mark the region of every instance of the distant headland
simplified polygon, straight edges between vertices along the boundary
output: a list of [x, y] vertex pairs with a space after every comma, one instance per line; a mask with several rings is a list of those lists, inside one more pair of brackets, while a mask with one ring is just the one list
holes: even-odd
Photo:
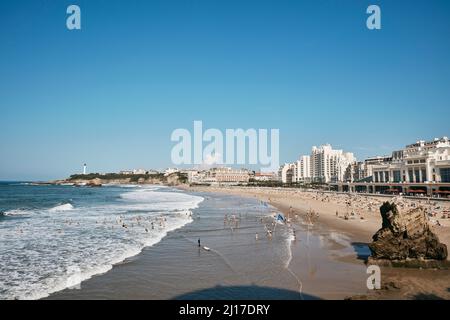
[[140, 184], [144, 185], [151, 184], [155, 185], [156, 184], [174, 186], [188, 183], [188, 179], [187, 175], [181, 172], [175, 172], [171, 173], [155, 173], [135, 174], [113, 173], [99, 174], [101, 173], [78, 174], [71, 175], [69, 178], [61, 180], [56, 180], [38, 184], [45, 184], [68, 185], [79, 186], [100, 187], [107, 184]]

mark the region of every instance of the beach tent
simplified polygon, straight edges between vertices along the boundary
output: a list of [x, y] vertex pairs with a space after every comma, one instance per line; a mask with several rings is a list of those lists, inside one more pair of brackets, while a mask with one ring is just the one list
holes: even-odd
[[283, 214], [279, 213], [278, 214], [276, 218], [276, 221], [280, 223], [285, 223], [286, 221], [286, 219]]

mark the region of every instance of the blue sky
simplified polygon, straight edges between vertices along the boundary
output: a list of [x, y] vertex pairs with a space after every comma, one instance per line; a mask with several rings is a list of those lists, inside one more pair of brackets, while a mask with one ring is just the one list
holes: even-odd
[[[60, 178], [81, 170], [81, 165], [87, 161], [90, 171], [106, 172], [129, 168], [163, 168], [170, 166], [171, 134], [175, 128], [192, 128], [193, 120], [202, 120], [205, 128], [280, 128], [280, 162], [295, 161], [300, 154], [309, 153], [311, 146], [325, 143], [354, 152], [359, 159], [378, 154], [387, 154], [417, 140], [449, 135], [450, 61], [450, 2], [446, 0], [425, 1], [337, 0], [306, 1], [206, 0], [116, 1], [112, 0], [26, 1], [0, 1], [0, 180], [34, 180]], [[377, 3], [382, 9], [382, 30], [372, 32], [366, 28], [366, 7]], [[82, 31], [69, 31], [66, 27], [66, 8], [71, 4], [80, 5], [82, 15]]]

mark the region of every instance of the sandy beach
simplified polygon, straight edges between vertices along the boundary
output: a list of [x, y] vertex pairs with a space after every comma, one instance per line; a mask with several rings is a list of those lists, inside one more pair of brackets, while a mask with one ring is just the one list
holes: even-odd
[[[289, 189], [234, 187], [202, 187], [189, 187], [188, 191], [218, 193], [254, 198], [266, 202], [282, 211], [295, 222], [307, 220], [307, 212], [311, 210], [318, 214], [316, 225], [327, 230], [331, 233], [335, 231], [346, 234], [353, 242], [366, 245], [372, 241], [372, 236], [381, 226], [380, 206], [387, 198], [379, 196], [372, 196], [368, 195], [327, 193]], [[352, 298], [377, 299], [450, 299], [450, 270], [426, 270], [399, 268], [382, 268], [382, 290], [370, 291], [362, 295], [356, 295]], [[442, 243], [450, 247], [450, 202], [430, 200], [425, 199], [421, 200], [413, 199], [402, 199], [401, 203], [405, 209], [423, 206], [430, 214], [430, 224]], [[363, 260], [353, 255], [337, 258], [358, 264], [364, 264]]]

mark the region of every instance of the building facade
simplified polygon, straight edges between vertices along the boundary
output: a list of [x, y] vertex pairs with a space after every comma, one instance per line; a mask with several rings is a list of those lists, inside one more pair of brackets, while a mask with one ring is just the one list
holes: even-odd
[[282, 183], [286, 183], [289, 184], [295, 182], [296, 163], [286, 163], [280, 167], [278, 174], [278, 180], [282, 182]]
[[278, 179], [277, 174], [276, 174], [272, 172], [256, 172], [253, 177], [254, 180], [257, 181], [267, 182], [270, 181], [277, 181]]
[[206, 184], [233, 184], [248, 183], [253, 173], [248, 170], [244, 169], [236, 169], [225, 167], [221, 167], [219, 168], [212, 168], [208, 170], [195, 170], [197, 169], [184, 170], [183, 172], [187, 174], [189, 183]]
[[311, 180], [311, 160], [310, 162], [311, 157], [308, 155], [304, 155], [299, 157], [301, 158], [296, 162], [295, 175], [295, 181], [298, 182], [310, 182]]
[[313, 146], [310, 158], [311, 174], [312, 181], [324, 183], [337, 182], [344, 181], [344, 177], [348, 167], [352, 164], [356, 162], [356, 159], [352, 153], [334, 149], [328, 144], [319, 147]]
[[304, 155], [299, 158], [299, 160], [293, 163], [288, 163], [281, 166], [278, 173], [279, 179], [282, 183], [299, 183], [318, 182], [325, 183], [345, 181], [349, 166], [356, 163], [356, 159], [353, 154], [342, 150], [336, 150], [331, 147], [332, 146], [328, 144], [318, 147], [313, 146], [311, 155]]
[[381, 163], [373, 165], [373, 182], [378, 183], [390, 182], [397, 183], [437, 183], [441, 182], [446, 183], [450, 183], [450, 143], [448, 137], [445, 137], [431, 141], [419, 141], [413, 144], [406, 146], [404, 150], [393, 152], [392, 157]]
[[208, 171], [208, 178], [210, 181], [214, 181], [218, 183], [247, 183], [249, 182], [250, 174], [248, 170], [244, 169], [235, 169], [229, 168], [223, 167], [225, 168], [213, 168]]

